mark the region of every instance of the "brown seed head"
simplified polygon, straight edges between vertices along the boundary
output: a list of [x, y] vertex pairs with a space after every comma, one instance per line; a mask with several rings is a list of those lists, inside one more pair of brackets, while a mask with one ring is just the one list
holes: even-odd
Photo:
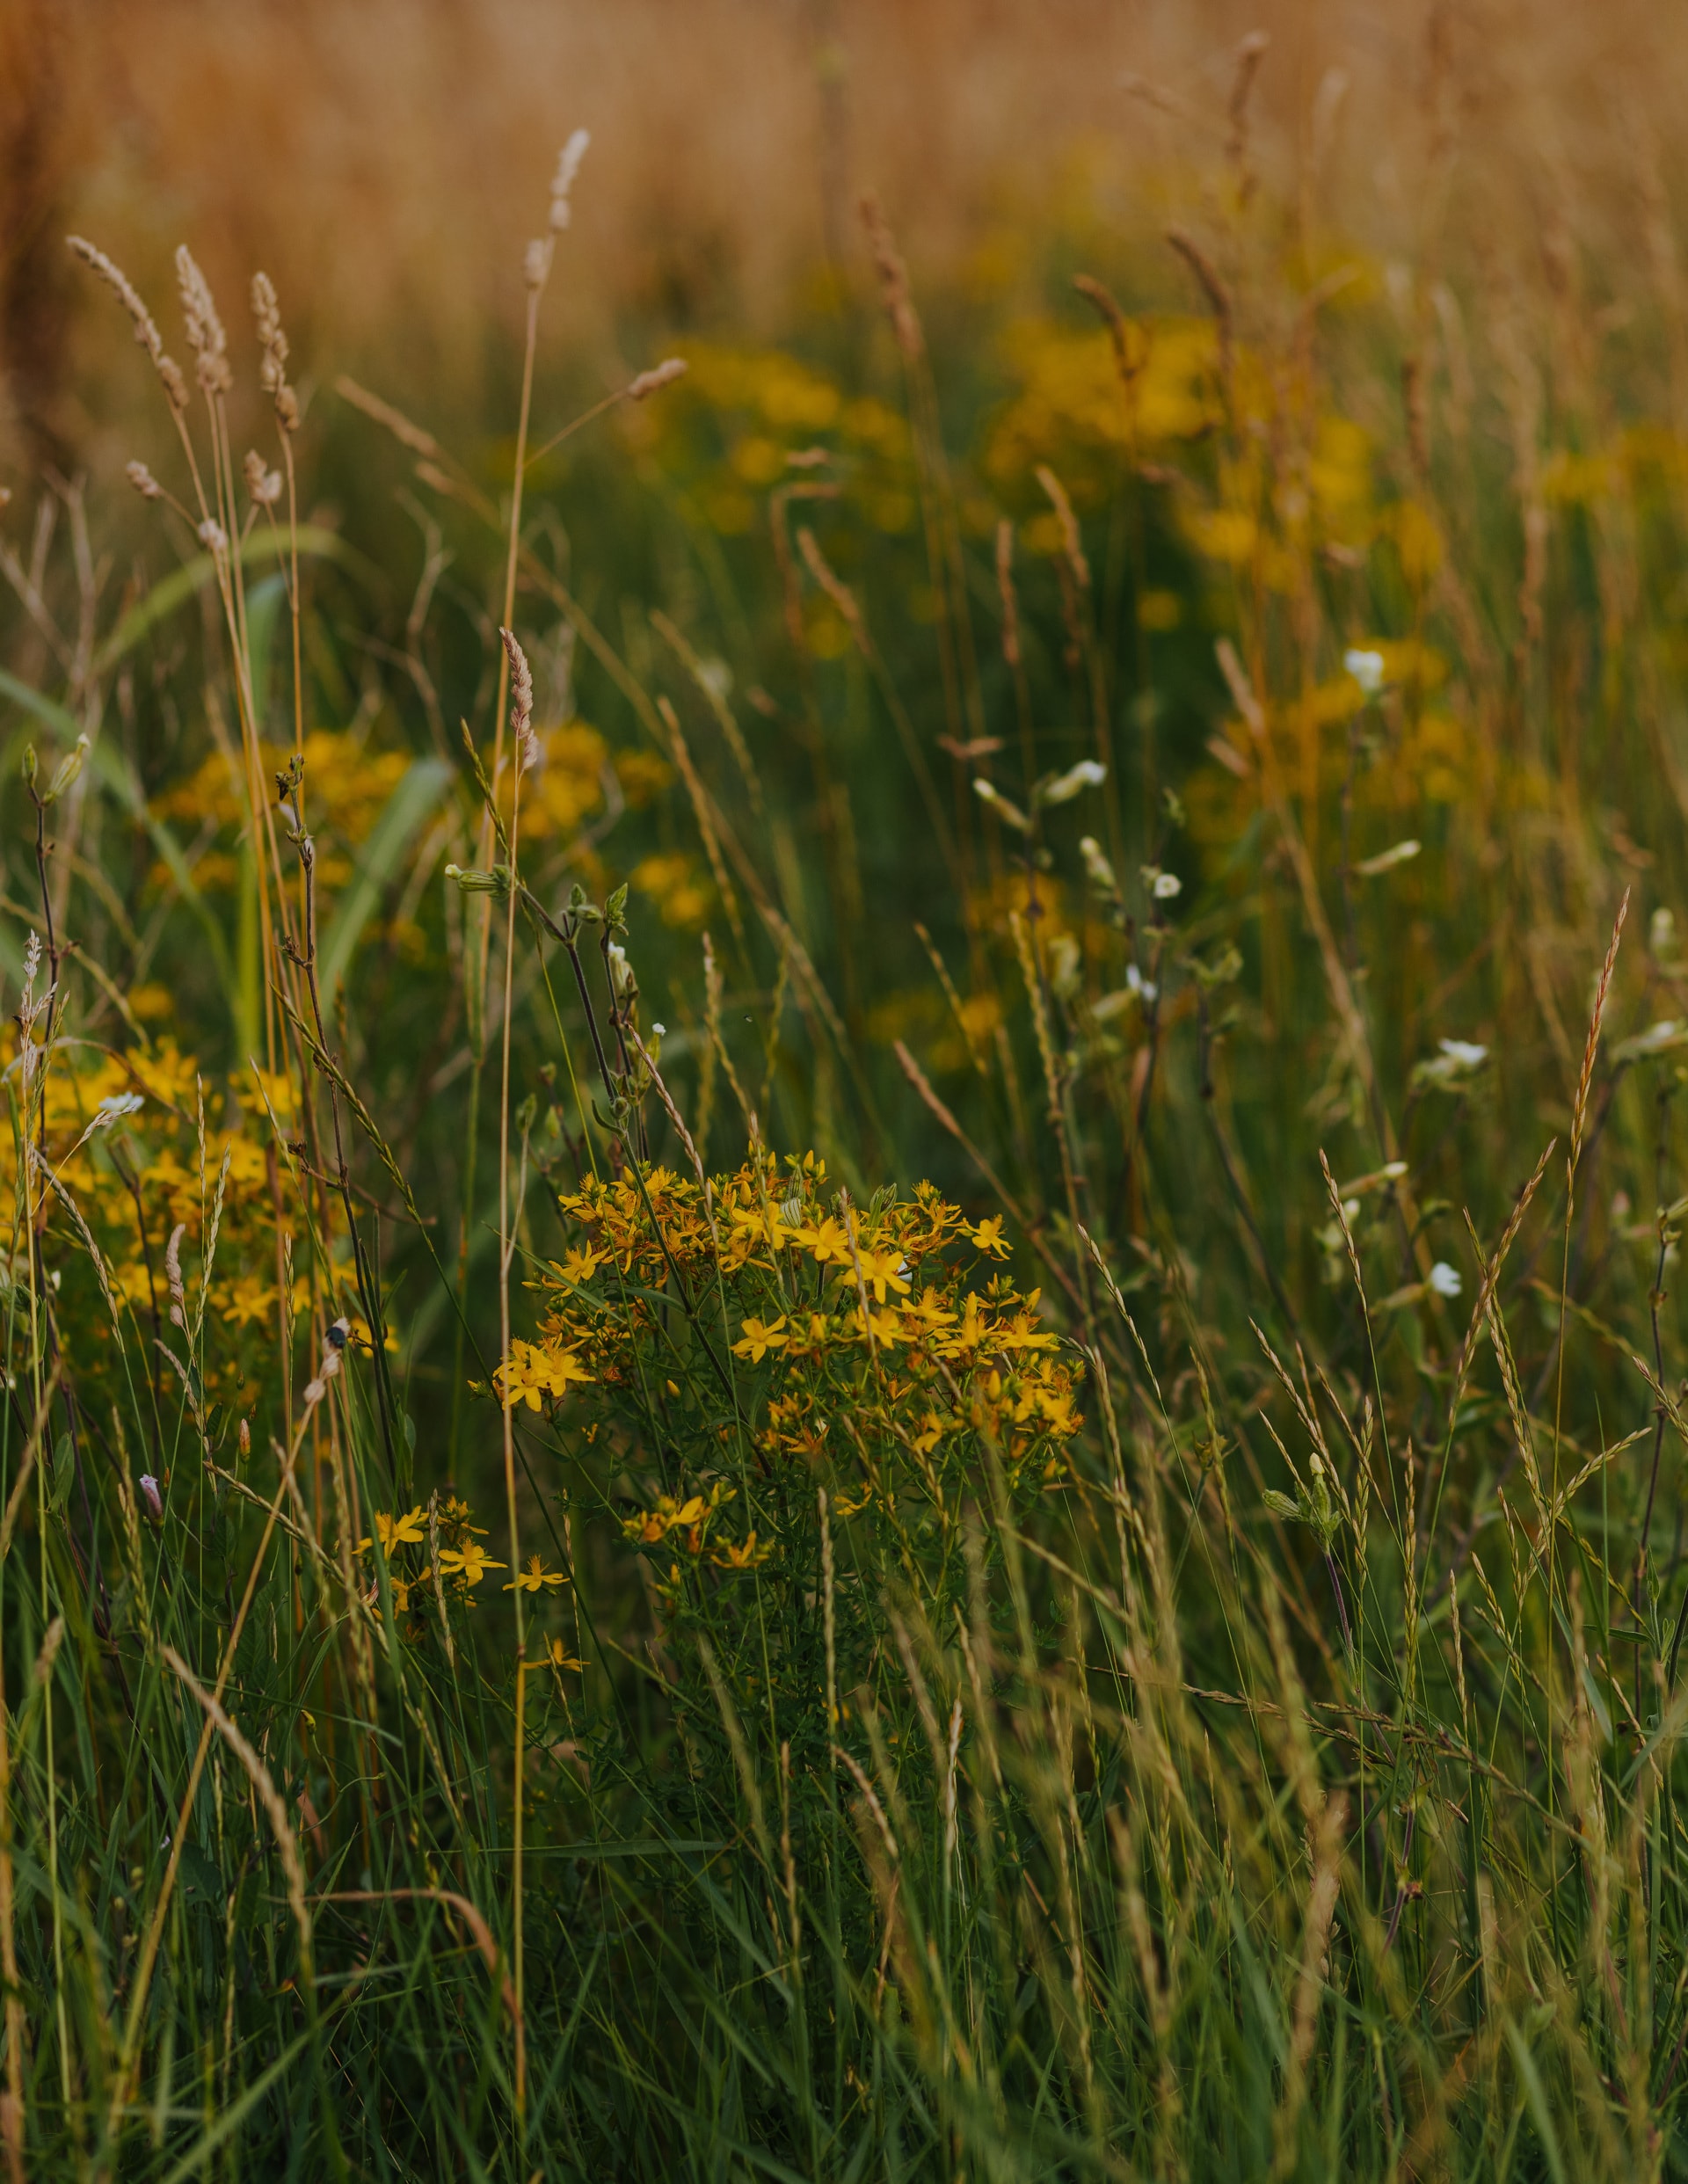
[[1006, 517], [999, 521], [996, 535], [996, 573], [1003, 620], [1001, 642], [1004, 661], [1011, 669], [1020, 665], [1021, 656], [1017, 601], [1012, 574], [1014, 533], [1012, 522]]
[[254, 274], [251, 285], [251, 302], [262, 355], [260, 378], [264, 389], [273, 396], [278, 420], [284, 431], [296, 431], [300, 419], [296, 397], [285, 377], [289, 346], [280, 319], [279, 306], [273, 285], [267, 275], [261, 271]]
[[582, 128], [574, 131], [561, 149], [551, 187], [549, 224], [552, 233], [561, 232], [570, 225], [571, 215], [571, 198], [572, 187], [590, 141], [589, 132]]
[[227, 339], [207, 282], [185, 245], [177, 250], [176, 259], [179, 294], [185, 315], [189, 342], [197, 357], [196, 375], [202, 391], [209, 397], [230, 390], [234, 382], [227, 360]]
[[798, 528], [796, 538], [801, 554], [812, 576], [845, 621], [859, 648], [865, 653], [868, 649], [868, 640], [860, 608], [854, 594], [826, 561], [811, 530], [804, 527]]
[[1091, 579], [1089, 567], [1083, 551], [1079, 527], [1067, 494], [1060, 481], [1047, 465], [1038, 465], [1036, 473], [1037, 481], [1051, 502], [1060, 526], [1063, 540], [1063, 550], [1074, 580], [1083, 588], [1089, 589]]
[[131, 460], [126, 466], [126, 474], [135, 491], [144, 499], [150, 500], [161, 498], [164, 491], [145, 463]]
[[637, 403], [683, 376], [689, 368], [687, 360], [678, 358], [669, 358], [659, 362], [657, 366], [637, 375], [627, 389], [628, 398]]
[[524, 652], [513, 632], [506, 629], [499, 630], [507, 657], [511, 673], [512, 705], [510, 723], [517, 753], [517, 761], [520, 771], [525, 774], [538, 761], [538, 744], [531, 725], [533, 704], [533, 687], [530, 669]]
[[137, 343], [147, 350], [173, 408], [178, 411], [186, 408], [187, 392], [181, 371], [164, 350], [156, 325], [135, 289], [114, 262], [89, 241], [78, 237], [68, 237], [69, 247], [111, 288], [131, 318]]
[[861, 214], [881, 283], [882, 299], [899, 345], [906, 358], [913, 361], [923, 353], [923, 333], [913, 307], [907, 270], [877, 197], [869, 193], [861, 200]]
[[268, 470], [262, 455], [257, 450], [249, 450], [244, 460], [243, 471], [251, 499], [260, 506], [273, 506], [280, 497], [283, 483], [280, 473]]

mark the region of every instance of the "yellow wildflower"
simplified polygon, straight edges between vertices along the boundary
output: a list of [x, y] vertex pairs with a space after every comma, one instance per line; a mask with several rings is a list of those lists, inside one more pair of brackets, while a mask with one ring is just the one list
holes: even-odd
[[[889, 1345], [902, 1343], [908, 1339], [908, 1330], [891, 1309], [868, 1312], [865, 1323], [877, 1345]], [[862, 1324], [862, 1315], [858, 1310], [857, 1323]]]
[[900, 1307], [906, 1318], [916, 1321], [921, 1332], [929, 1332], [955, 1324], [957, 1315], [944, 1307], [935, 1290], [928, 1285], [918, 1298], [905, 1300]]
[[506, 1565], [489, 1557], [478, 1542], [471, 1540], [462, 1549], [447, 1548], [441, 1551], [440, 1560], [442, 1571], [448, 1575], [460, 1576], [466, 1584], [472, 1587], [478, 1584], [488, 1570], [502, 1569]]
[[538, 1593], [548, 1588], [562, 1587], [567, 1581], [564, 1574], [547, 1570], [541, 1556], [536, 1554], [530, 1556], [525, 1568], [518, 1572], [515, 1580], [502, 1589], [507, 1592], [518, 1591]]
[[544, 1395], [561, 1396], [571, 1384], [589, 1384], [594, 1377], [583, 1367], [572, 1350], [549, 1350], [519, 1339], [513, 1342], [511, 1358], [495, 1371], [494, 1379], [509, 1408], [525, 1401], [529, 1409], [539, 1410]]
[[887, 1285], [904, 1292], [911, 1288], [908, 1263], [901, 1251], [894, 1246], [885, 1250], [862, 1249], [858, 1255], [862, 1282], [882, 1306], [885, 1301]]
[[773, 1552], [770, 1544], [759, 1547], [757, 1532], [753, 1530], [740, 1547], [723, 1541], [716, 1547], [711, 1559], [717, 1568], [742, 1570], [752, 1568], [768, 1560]]
[[748, 1358], [752, 1364], [759, 1364], [768, 1350], [783, 1346], [789, 1341], [785, 1315], [782, 1314], [773, 1322], [766, 1325], [756, 1316], [746, 1317], [742, 1323], [741, 1332], [743, 1339], [732, 1345], [733, 1355]]
[[233, 1283], [220, 1308], [222, 1319], [236, 1328], [266, 1321], [274, 1307], [277, 1293], [273, 1285], [265, 1284], [260, 1278], [253, 1275], [243, 1275]]
[[796, 1241], [820, 1264], [834, 1263], [846, 1266], [850, 1261], [849, 1241], [847, 1233], [836, 1219], [827, 1217], [818, 1225], [804, 1223], [795, 1231]]
[[1000, 1257], [1009, 1256], [1012, 1248], [1004, 1234], [1005, 1223], [1001, 1218], [992, 1217], [967, 1228], [966, 1233], [978, 1249], [988, 1256]]
[[[404, 1515], [397, 1518], [387, 1513], [376, 1512], [373, 1521], [384, 1554], [391, 1555], [398, 1546], [422, 1543], [426, 1538], [425, 1509], [418, 1504]], [[366, 1552], [375, 1544], [371, 1538], [366, 1537], [359, 1542], [358, 1552]]]
[[605, 1263], [604, 1256], [589, 1244], [584, 1247], [569, 1250], [560, 1266], [556, 1270], [569, 1285], [575, 1285], [590, 1280], [600, 1266]]

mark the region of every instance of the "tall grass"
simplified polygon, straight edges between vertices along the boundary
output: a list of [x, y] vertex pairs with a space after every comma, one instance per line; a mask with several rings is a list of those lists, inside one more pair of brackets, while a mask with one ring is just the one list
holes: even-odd
[[1677, 2173], [1688, 2001], [1677, 1807], [1684, 1594], [1677, 1255], [1682, 1067], [1679, 300], [1662, 185], [1645, 277], [1560, 252], [1539, 313], [1524, 280], [1339, 259], [1254, 175], [1251, 44], [1227, 95], [1224, 162], [1152, 278], [1049, 238], [1045, 310], [1004, 328], [974, 300], [927, 313], [884, 213], [866, 209], [877, 317], [802, 328], [788, 351], [689, 344], [571, 426], [540, 363], [548, 285], [569, 248], [571, 171], [528, 256], [520, 420], [489, 455], [348, 379], [302, 424], [282, 296], [255, 282], [253, 353], [184, 251], [180, 367], [144, 299], [91, 247], [157, 379], [164, 432], [130, 475], [154, 533], [115, 566], [97, 541], [135, 535], [98, 484], [51, 478], [6, 512], [10, 1234], [0, 1459], [0, 2139], [11, 2176], [1662, 2177]]

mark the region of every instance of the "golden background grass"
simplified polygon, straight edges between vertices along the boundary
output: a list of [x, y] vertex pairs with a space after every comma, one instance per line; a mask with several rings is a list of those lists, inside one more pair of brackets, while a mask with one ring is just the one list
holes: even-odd
[[1646, 200], [1670, 183], [1675, 123], [1688, 91], [1688, 15], [1670, 8], [1558, 0], [11, 0], [0, 12], [2, 451], [13, 466], [42, 453], [69, 461], [109, 401], [109, 328], [77, 340], [88, 299], [62, 251], [66, 229], [90, 232], [162, 301], [173, 244], [186, 238], [220, 289], [231, 296], [258, 263], [273, 272], [301, 355], [323, 370], [389, 350], [408, 391], [432, 390], [436, 409], [472, 410], [484, 391], [489, 331], [517, 322], [522, 242], [541, 220], [557, 144], [578, 124], [593, 132], [550, 340], [608, 353], [630, 322], [767, 329], [829, 251], [852, 280], [864, 276], [852, 209], [862, 189], [879, 193], [920, 277], [956, 269], [1009, 212], [1035, 223], [1084, 207], [1128, 231], [1191, 212], [1225, 143], [1238, 40], [1257, 29], [1270, 39], [1249, 109], [1254, 155], [1279, 203], [1313, 199], [1335, 237], [1379, 252], [1413, 250], [1431, 222], [1534, 284], [1558, 237], [1621, 273], [1645, 257]]

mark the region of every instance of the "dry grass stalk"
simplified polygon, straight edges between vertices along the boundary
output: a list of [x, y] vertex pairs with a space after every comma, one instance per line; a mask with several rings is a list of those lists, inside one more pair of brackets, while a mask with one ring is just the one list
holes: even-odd
[[132, 320], [136, 342], [147, 350], [173, 411], [179, 416], [187, 408], [187, 388], [180, 368], [166, 353], [155, 322], [133, 285], [111, 258], [86, 239], [74, 236], [68, 238], [69, 248], [112, 288]]

